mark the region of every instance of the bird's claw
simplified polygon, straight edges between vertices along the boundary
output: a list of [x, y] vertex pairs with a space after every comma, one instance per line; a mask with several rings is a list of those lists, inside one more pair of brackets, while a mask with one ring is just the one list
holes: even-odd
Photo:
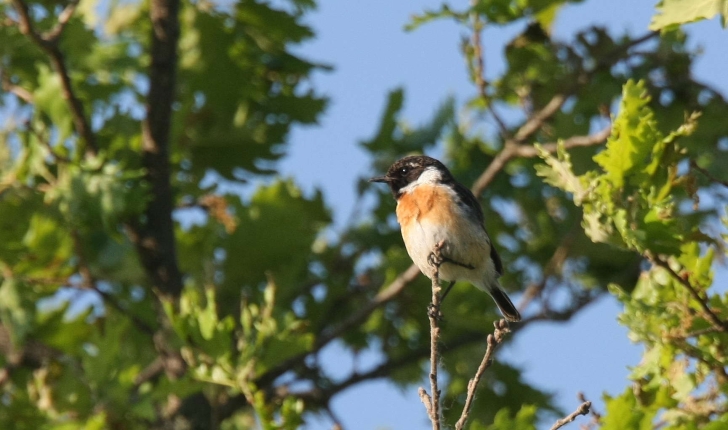
[[439, 267], [443, 264], [442, 263], [446, 261], [447, 260], [438, 253], [433, 252], [428, 255], [428, 256], [427, 260], [428, 264], [434, 267]]
[[435, 306], [434, 304], [430, 303], [428, 306], [428, 317], [439, 321], [442, 320], [442, 314], [439, 308], [439, 306]]

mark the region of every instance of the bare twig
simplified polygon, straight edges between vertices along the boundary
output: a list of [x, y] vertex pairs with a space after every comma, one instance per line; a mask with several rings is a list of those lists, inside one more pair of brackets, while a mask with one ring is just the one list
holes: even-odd
[[556, 430], [562, 427], [567, 424], [572, 422], [580, 415], [588, 415], [591, 405], [591, 401], [586, 401], [580, 405], [576, 410], [567, 416], [559, 420], [552, 426], [550, 430]]
[[359, 325], [367, 319], [376, 309], [397, 297], [409, 283], [413, 281], [420, 273], [419, 268], [413, 264], [396, 278], [393, 282], [379, 292], [373, 299], [331, 330], [325, 331], [322, 335], [318, 337], [314, 346], [311, 350], [292, 357], [271, 369], [259, 378], [256, 382], [260, 385], [264, 385], [274, 379], [287, 370], [296, 363], [301, 362], [306, 357], [319, 351], [331, 342], [339, 337], [348, 330], [353, 327]]
[[43, 34], [43, 39], [50, 42], [55, 42], [59, 39], [61, 34], [73, 15], [80, 0], [71, 0], [61, 13], [59, 14], [57, 23], [51, 30]]
[[60, 155], [55, 151], [48, 138], [44, 137], [35, 127], [28, 125], [27, 129], [37, 140], [40, 144], [44, 146], [54, 160], [59, 163], [68, 163], [72, 161], [68, 158]]
[[722, 185], [728, 187], [728, 181], [717, 178], [708, 171], [698, 165], [696, 161], [691, 159], [690, 161], [690, 165], [693, 169], [698, 171], [706, 177], [711, 181]]
[[[591, 407], [589, 411], [591, 418], [590, 422], [585, 425], [581, 426], [582, 430], [591, 429], [592, 427], [600, 425], [601, 423], [602, 416], [595, 408]], [[577, 396], [578, 400], [583, 403], [587, 402], [588, 400], [583, 392], [579, 392]]]
[[536, 297], [540, 297], [545, 289], [548, 279], [553, 275], [560, 272], [562, 267], [568, 256], [578, 232], [580, 229], [580, 225], [575, 223], [569, 231], [561, 239], [561, 241], [554, 251], [551, 257], [544, 267], [540, 282], [534, 283], [530, 285], [523, 294], [517, 308], [521, 311], [525, 310], [528, 306]]
[[15, 85], [11, 82], [10, 77], [5, 73], [0, 70], [0, 78], [3, 90], [15, 95], [17, 97], [26, 103], [31, 104], [35, 101], [32, 93], [26, 89], [22, 87]]
[[326, 405], [325, 405], [324, 409], [333, 423], [332, 430], [343, 430], [344, 428], [342, 424], [342, 420], [334, 413], [330, 405], [328, 404]]
[[505, 123], [489, 102], [487, 94], [487, 82], [485, 78], [485, 68], [483, 50], [483, 46], [481, 38], [481, 33], [483, 29], [483, 24], [478, 13], [474, 11], [471, 15], [471, 22], [472, 32], [470, 44], [473, 50], [473, 56], [474, 62], [471, 66], [475, 83], [479, 96], [488, 108], [489, 111], [499, 127], [500, 133], [504, 138], [508, 138], [508, 129]]
[[473, 378], [468, 382], [466, 402], [460, 417], [455, 426], [455, 430], [460, 430], [464, 428], [469, 416], [477, 387], [484, 372], [492, 363], [492, 356], [496, 348], [502, 341], [506, 334], [510, 332], [509, 326], [504, 318], [494, 323], [495, 330], [493, 334], [489, 334], [487, 338], [487, 347], [483, 358]]
[[516, 144], [520, 144], [537, 132], [544, 124], [546, 120], [550, 118], [561, 109], [566, 100], [568, 95], [557, 93], [552, 98], [542, 109], [537, 112], [522, 125], [513, 137], [512, 143]]
[[440, 293], [441, 289], [439, 277], [439, 264], [435, 262], [441, 261], [441, 250], [444, 245], [444, 241], [440, 241], [433, 249], [434, 261], [433, 265], [435, 269], [432, 279], [432, 300], [428, 312], [428, 316], [430, 324], [430, 371], [429, 376], [431, 388], [431, 393], [429, 396], [423, 387], [419, 389], [420, 398], [424, 403], [431, 421], [433, 430], [439, 430], [441, 425], [440, 420], [440, 391], [438, 387], [439, 342], [440, 329], [439, 322], [441, 318], [440, 307], [441, 300]]
[[[329, 385], [324, 389], [319, 385], [307, 391], [295, 393], [297, 396], [306, 400], [307, 404], [314, 404], [325, 405], [328, 400], [336, 394], [360, 382], [385, 377], [395, 371], [429, 357], [431, 349], [428, 345], [410, 351], [405, 355], [387, 361], [365, 372], [354, 372], [347, 378], [333, 385]], [[546, 310], [526, 319], [522, 320], [514, 330], [521, 330], [533, 323], [541, 321], [548, 321], [561, 322], [566, 321], [581, 310], [595, 299], [603, 296], [607, 292], [603, 292], [599, 294], [591, 295], [589, 299], [581, 299], [573, 300], [569, 307], [558, 312]], [[438, 345], [441, 355], [447, 352], [455, 351], [483, 341], [483, 333], [479, 331], [468, 331], [451, 340], [445, 345]]]
[[[507, 162], [516, 157], [532, 157], [538, 155], [537, 151], [531, 146], [520, 146], [544, 126], [546, 121], [559, 111], [569, 96], [577, 90], [579, 83], [587, 79], [598, 70], [610, 66], [616, 62], [627, 52], [634, 47], [659, 36], [659, 32], [650, 32], [642, 36], [616, 48], [602, 57], [591, 70], [583, 72], [575, 78], [574, 84], [562, 92], [555, 94], [547, 104], [527, 120], [516, 132], [513, 137], [505, 140], [502, 151], [493, 159], [491, 163], [476, 181], [471, 189], [475, 195], [479, 196], [495, 177], [497, 173], [501, 171]], [[574, 146], [588, 146], [597, 144], [604, 140], [595, 139], [605, 131], [603, 131], [591, 136], [573, 137], [564, 141]], [[546, 150], [550, 152], [555, 151], [555, 145]], [[607, 133], [604, 139], [610, 134]]]
[[368, 303], [335, 328], [326, 332], [317, 340], [316, 345], [319, 349], [338, 337], [352, 327], [361, 324], [374, 310], [398, 296], [405, 287], [417, 277], [420, 273], [419, 269], [413, 264], [395, 279], [392, 283], [382, 290]]
[[19, 18], [19, 26], [21, 33], [27, 36], [47, 54], [54, 69], [60, 78], [63, 97], [68, 103], [75, 129], [84, 142], [87, 155], [96, 155], [98, 151], [95, 136], [91, 128], [90, 123], [84, 112], [83, 106], [74, 91], [64, 57], [58, 46], [57, 42], [65, 26], [75, 10], [76, 2], [71, 2], [60, 15], [56, 27], [47, 34], [41, 35], [35, 29], [26, 3], [22, 0], [12, 0]]
[[[492, 182], [498, 172], [502, 170], [507, 162], [514, 158], [532, 158], [538, 156], [539, 152], [534, 146], [517, 144], [515, 138], [507, 141], [503, 150], [494, 158], [486, 169], [476, 181], [471, 189], [476, 196], [481, 194], [486, 187]], [[611, 132], [611, 125], [592, 135], [584, 136], [576, 136], [563, 140], [562, 143], [565, 149], [598, 145], [605, 141], [609, 136]], [[554, 142], [542, 145], [543, 149], [551, 154], [557, 151], [558, 144]], [[523, 127], [516, 135], [522, 134]]]
[[98, 281], [92, 273], [85, 253], [80, 235], [77, 229], [71, 227], [71, 236], [74, 248], [74, 252], [78, 261], [77, 268], [83, 282], [82, 287], [92, 290], [101, 296], [105, 304], [109, 305], [118, 311], [123, 315], [127, 316], [140, 331], [151, 336], [155, 335], [155, 330], [143, 320], [126, 309], [118, 302], [114, 296], [100, 289], [98, 285]]
[[664, 269], [677, 281], [687, 289], [690, 294], [698, 303], [713, 327], [723, 332], [728, 332], [728, 322], [720, 319], [707, 304], [707, 300], [702, 297], [689, 281], [687, 277], [680, 276], [668, 263], [657, 256], [648, 251], [645, 256], [654, 264]]

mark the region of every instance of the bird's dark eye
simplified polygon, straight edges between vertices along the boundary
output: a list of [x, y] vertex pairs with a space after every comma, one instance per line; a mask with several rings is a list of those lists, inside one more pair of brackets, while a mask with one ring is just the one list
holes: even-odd
[[400, 173], [403, 175], [405, 175], [409, 172], [410, 168], [406, 166], [400, 169]]

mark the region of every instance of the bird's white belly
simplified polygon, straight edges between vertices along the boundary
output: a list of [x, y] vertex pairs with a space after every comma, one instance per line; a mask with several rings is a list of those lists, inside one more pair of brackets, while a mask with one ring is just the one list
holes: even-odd
[[426, 220], [416, 220], [407, 231], [407, 235], [403, 237], [407, 251], [413, 261], [425, 275], [431, 278], [434, 274], [436, 268], [429, 264], [429, 258], [438, 243], [444, 240], [444, 245], [441, 251], [441, 256], [454, 262], [445, 262], [440, 266], [439, 275], [440, 279], [445, 281], [466, 280], [481, 288], [486, 287], [483, 283], [485, 279], [495, 279], [497, 276], [494, 265], [490, 258], [490, 246], [485, 231], [477, 225], [469, 223], [465, 223], [457, 225], [449, 224], [435, 224]]

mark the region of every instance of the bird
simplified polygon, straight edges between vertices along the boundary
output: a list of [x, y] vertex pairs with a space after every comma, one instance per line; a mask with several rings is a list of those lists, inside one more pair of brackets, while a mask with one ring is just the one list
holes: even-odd
[[[439, 279], [451, 282], [442, 299], [456, 281], [467, 281], [491, 296], [507, 321], [516, 322], [521, 320], [521, 315], [500, 285], [498, 279], [503, 273], [503, 264], [485, 228], [483, 211], [477, 199], [469, 189], [458, 182], [444, 164], [434, 158], [423, 155], [403, 157], [390, 166], [385, 176], [374, 177], [368, 181], [388, 184], [397, 203], [396, 214], [406, 249], [410, 257], [423, 274], [432, 279], [437, 270]], [[436, 258], [434, 252], [436, 245], [440, 250], [440, 260]]]

